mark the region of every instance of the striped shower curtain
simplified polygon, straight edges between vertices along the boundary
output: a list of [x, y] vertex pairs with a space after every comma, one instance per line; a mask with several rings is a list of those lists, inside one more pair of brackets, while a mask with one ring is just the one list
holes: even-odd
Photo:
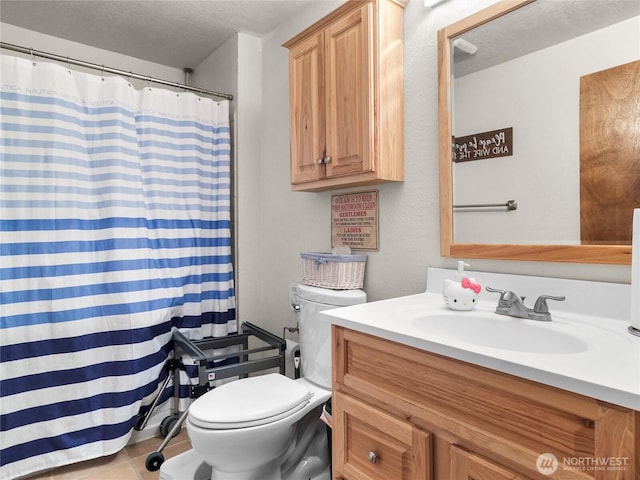
[[171, 354], [172, 330], [179, 329], [193, 339], [236, 332], [235, 307], [230, 235], [230, 139], [227, 102], [217, 102], [190, 94], [153, 88], [135, 89], [125, 79], [72, 72], [63, 66], [0, 55], [0, 250], [0, 479], [14, 478], [44, 469], [114, 453], [127, 443], [138, 415], [152, 401], [167, 373], [164, 363]]

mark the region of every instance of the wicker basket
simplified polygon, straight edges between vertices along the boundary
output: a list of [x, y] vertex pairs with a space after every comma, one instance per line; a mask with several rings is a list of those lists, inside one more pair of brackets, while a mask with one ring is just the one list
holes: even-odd
[[319, 287], [339, 290], [358, 289], [363, 287], [364, 274], [367, 257], [366, 255], [337, 255], [322, 253], [301, 253], [303, 264], [303, 272], [302, 283]]

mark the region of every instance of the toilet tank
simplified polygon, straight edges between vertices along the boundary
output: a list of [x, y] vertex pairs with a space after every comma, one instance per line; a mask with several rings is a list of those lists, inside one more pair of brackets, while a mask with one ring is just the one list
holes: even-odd
[[301, 362], [301, 374], [306, 379], [319, 386], [331, 390], [332, 373], [331, 368], [331, 321], [318, 314], [323, 310], [364, 303], [366, 302], [366, 293], [361, 290], [333, 290], [310, 286], [293, 282], [290, 286], [290, 301], [292, 306], [298, 313], [299, 338]]

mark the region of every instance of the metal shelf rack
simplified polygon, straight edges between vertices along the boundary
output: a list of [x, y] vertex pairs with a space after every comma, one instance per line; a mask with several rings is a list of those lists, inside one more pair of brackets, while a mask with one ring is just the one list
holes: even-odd
[[[173, 437], [179, 433], [182, 424], [186, 419], [189, 408], [179, 413], [180, 387], [180, 371], [184, 366], [182, 356], [187, 355], [192, 359], [198, 370], [198, 385], [190, 385], [189, 398], [197, 398], [211, 389], [210, 382], [232, 377], [246, 378], [251, 373], [277, 368], [281, 374], [285, 375], [285, 354], [286, 344], [285, 340], [249, 322], [243, 322], [240, 332], [223, 337], [210, 337], [199, 340], [191, 340], [179, 331], [174, 331], [173, 336], [174, 358], [167, 361], [167, 367], [171, 372], [165, 380], [150, 408], [145, 415], [140, 415], [134, 428], [138, 430], [144, 429], [168, 384], [172, 378], [174, 383], [174, 403], [173, 414], [165, 418], [160, 424], [160, 432], [164, 439], [158, 449], [147, 457], [146, 468], [150, 471], [157, 471], [164, 461], [162, 451]], [[221, 349], [238, 345], [240, 349], [207, 357], [205, 351]], [[224, 360], [229, 358], [238, 358], [238, 363], [210, 367], [214, 362]], [[257, 339], [259, 345], [250, 348], [249, 343], [251, 338]], [[251, 354], [264, 354], [256, 358], [250, 358]]]

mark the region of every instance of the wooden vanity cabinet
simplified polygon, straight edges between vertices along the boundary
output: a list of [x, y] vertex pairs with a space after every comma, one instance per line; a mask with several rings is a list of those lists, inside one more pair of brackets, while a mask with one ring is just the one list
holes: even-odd
[[393, 480], [398, 479], [443, 480], [640, 480], [640, 412], [417, 349], [340, 327], [333, 326], [333, 480]]
[[403, 10], [407, 0], [351, 0], [286, 43], [289, 53], [291, 157], [291, 186], [294, 191], [318, 191], [404, 179], [403, 78]]
[[430, 434], [403, 420], [399, 419], [354, 398], [337, 392], [332, 399], [332, 408], [342, 413], [335, 417], [336, 421], [334, 427], [345, 434], [343, 445], [336, 453], [337, 457], [345, 478], [357, 480], [368, 480], [374, 478], [401, 480], [431, 480], [431, 457], [431, 441]]

